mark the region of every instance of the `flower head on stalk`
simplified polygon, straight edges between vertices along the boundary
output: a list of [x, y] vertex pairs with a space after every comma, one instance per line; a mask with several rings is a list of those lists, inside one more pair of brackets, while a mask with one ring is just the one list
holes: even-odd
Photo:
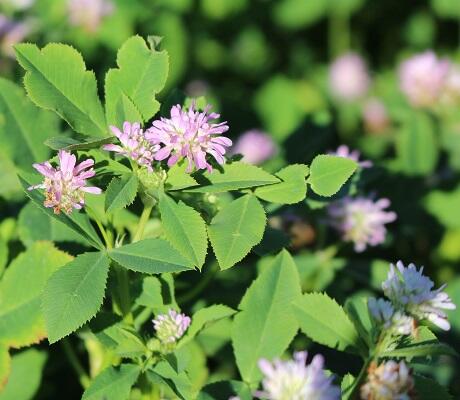
[[185, 315], [174, 310], [170, 309], [167, 314], [160, 314], [153, 320], [153, 324], [156, 332], [156, 335], [162, 344], [173, 344], [183, 336], [185, 332], [188, 328], [191, 322], [191, 318]]
[[306, 364], [307, 356], [307, 352], [298, 352], [294, 353], [293, 360], [283, 361], [276, 359], [272, 362], [265, 359], [259, 360], [259, 367], [264, 375], [262, 383], [263, 391], [258, 393], [258, 397], [271, 400], [338, 400], [340, 397], [340, 390], [332, 384], [333, 377], [327, 377], [324, 370], [324, 358], [320, 355], [316, 355], [312, 360], [310, 364]]
[[127, 121], [123, 123], [123, 131], [114, 126], [109, 127], [119, 140], [121, 145], [111, 144], [107, 144], [103, 146], [104, 150], [116, 152], [134, 161], [141, 166], [145, 166], [150, 171], [152, 171], [152, 163], [154, 159], [154, 153], [159, 149], [159, 145], [153, 145], [146, 139], [146, 135], [138, 122], [131, 123]]
[[368, 308], [373, 320], [378, 324], [386, 331], [398, 335], [409, 335], [413, 331], [414, 323], [414, 319], [400, 311], [394, 309], [392, 303], [386, 300], [382, 299], [369, 298], [368, 303]]
[[413, 263], [406, 268], [400, 260], [395, 265], [391, 264], [387, 279], [382, 285], [384, 293], [392, 302], [396, 307], [404, 310], [410, 315], [419, 320], [426, 319], [430, 321], [439, 327], [444, 330], [450, 330], [450, 325], [446, 313], [442, 310], [451, 310], [456, 308], [455, 304], [451, 300], [447, 293], [443, 292], [446, 284], [433, 291], [434, 284], [432, 280], [423, 274], [423, 266], [418, 270]]
[[336, 59], [331, 66], [329, 72], [329, 84], [332, 94], [336, 97], [343, 100], [354, 101], [366, 95], [370, 85], [370, 77], [365, 63], [360, 55], [353, 53], [347, 53]]
[[390, 206], [390, 200], [383, 198], [376, 201], [369, 198], [363, 197], [352, 198], [347, 197], [330, 204], [327, 210], [330, 224], [341, 233], [344, 240], [353, 242], [355, 251], [360, 252], [364, 251], [368, 245], [375, 246], [384, 242], [387, 230], [385, 224], [392, 222], [397, 218], [394, 212], [384, 210]]
[[414, 382], [410, 370], [402, 360], [400, 363], [390, 360], [378, 366], [375, 363], [370, 366], [368, 373], [368, 380], [362, 387], [361, 385], [360, 394], [362, 400], [408, 400], [412, 399], [411, 392], [414, 386]]
[[220, 117], [219, 113], [209, 113], [211, 106], [209, 105], [201, 112], [195, 110], [195, 102], [188, 109], [177, 105], [173, 106], [170, 114], [170, 118], [162, 118], [153, 122], [152, 126], [146, 133], [146, 138], [154, 145], [160, 145], [161, 149], [155, 153], [155, 159], [160, 161], [167, 159], [168, 166], [172, 166], [185, 157], [188, 161], [187, 172], [192, 172], [194, 168], [199, 169], [207, 169], [212, 172], [212, 168], [206, 158], [210, 154], [219, 164], [224, 164], [225, 160], [224, 156], [227, 150], [226, 147], [232, 146], [232, 141], [226, 137], [220, 135], [229, 129], [227, 122], [216, 123], [212, 122]]
[[53, 208], [56, 215], [63, 211], [69, 215], [74, 209], [81, 209], [85, 203], [84, 199], [85, 193], [100, 194], [102, 189], [96, 187], [86, 186], [87, 180], [95, 175], [95, 171], [92, 167], [94, 164], [94, 160], [88, 159], [78, 164], [76, 162], [76, 156], [64, 150], [60, 150], [58, 154], [59, 165], [55, 168], [49, 161], [42, 163], [33, 164], [34, 168], [45, 177], [44, 181], [40, 184], [29, 187], [28, 190], [40, 189], [44, 189], [45, 193], [44, 207]]
[[236, 142], [232, 150], [232, 154], [242, 154], [243, 158], [242, 160], [248, 163], [256, 165], [260, 164], [269, 159], [276, 153], [276, 146], [272, 138], [266, 133], [256, 129], [252, 129], [243, 133]]
[[399, 73], [400, 89], [405, 95], [413, 107], [432, 107], [438, 102], [443, 90], [450, 68], [450, 62], [445, 59], [439, 59], [433, 51], [426, 51], [426, 52], [415, 55], [402, 63], [399, 69]]
[[363, 168], [368, 168], [373, 166], [372, 162], [368, 160], [359, 161], [360, 155], [361, 155], [359, 151], [357, 150], [351, 150], [348, 146], [344, 145], [340, 145], [337, 149], [336, 151], [328, 153], [331, 155], [337, 156], [338, 157], [347, 158], [352, 160], [356, 162], [359, 166]]

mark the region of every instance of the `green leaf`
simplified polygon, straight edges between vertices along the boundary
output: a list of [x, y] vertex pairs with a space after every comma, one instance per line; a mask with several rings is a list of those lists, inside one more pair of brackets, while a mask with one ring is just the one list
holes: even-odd
[[450, 346], [446, 344], [437, 342], [439, 341], [427, 341], [420, 343], [416, 343], [412, 344], [392, 350], [383, 352], [382, 357], [402, 358], [406, 358], [410, 361], [413, 357], [428, 357], [440, 355], [450, 355], [455, 357], [459, 357], [459, 354]]
[[239, 306], [240, 311], [234, 319], [232, 334], [232, 341], [237, 364], [241, 375], [245, 381], [252, 384], [257, 382], [262, 377], [257, 365], [260, 358], [272, 359], [281, 355], [286, 349], [298, 330], [298, 324], [292, 309], [292, 303], [301, 297], [300, 284], [297, 269], [289, 253], [284, 249], [251, 285], [244, 296]]
[[80, 255], [73, 261], [64, 266], [51, 276], [46, 285], [43, 294], [43, 310], [48, 334], [49, 342], [53, 343], [68, 335], [80, 327], [94, 316], [102, 305], [104, 296], [109, 267], [109, 260], [104, 253], [85, 253]]
[[398, 132], [396, 146], [398, 160], [401, 170], [409, 175], [425, 175], [431, 173], [436, 166], [439, 155], [439, 145], [435, 126], [431, 116], [422, 112], [414, 112], [411, 116], [405, 123], [402, 128], [401, 132]]
[[49, 151], [42, 143], [51, 136], [58, 134], [58, 119], [51, 113], [42, 110], [37, 107], [26, 97], [23, 89], [15, 84], [0, 77], [0, 143], [4, 151], [8, 154], [10, 158], [16, 165], [29, 168], [33, 162], [40, 162], [49, 158]]
[[109, 251], [109, 257], [124, 267], [134, 271], [151, 274], [156, 274], [166, 272], [178, 272], [193, 269], [190, 262], [175, 250], [167, 241], [160, 239], [146, 239], [141, 241], [119, 247]]
[[318, 155], [313, 161], [310, 167], [310, 175], [308, 182], [315, 193], [321, 196], [329, 197], [337, 193], [357, 168], [357, 162], [347, 158], [329, 155]]
[[300, 164], [294, 164], [286, 167], [279, 171], [276, 175], [282, 182], [276, 184], [260, 187], [255, 190], [255, 195], [262, 199], [273, 203], [284, 204], [294, 204], [303, 200], [306, 196], [307, 186], [305, 178], [309, 173], [309, 169], [306, 165]]
[[103, 371], [93, 380], [91, 384], [85, 391], [81, 400], [124, 400], [128, 399], [133, 385], [135, 384], [141, 371], [140, 366], [132, 364], [122, 364], [118, 367], [108, 367]]
[[5, 345], [0, 343], [0, 393], [2, 392], [8, 381], [9, 376], [11, 372], [11, 358], [9, 354], [8, 348], [9, 347]]
[[148, 378], [155, 384], [162, 383], [170, 387], [173, 392], [181, 399], [186, 400], [194, 400], [196, 397], [193, 392], [192, 384], [186, 372], [185, 371], [177, 372], [167, 361], [161, 361], [154, 368], [147, 373]]
[[42, 377], [42, 373], [47, 357], [45, 352], [34, 349], [29, 349], [14, 355], [11, 360], [11, 372], [7, 384], [4, 389], [0, 394], [0, 400], [31, 400], [33, 399], [40, 385]]
[[438, 221], [446, 227], [453, 229], [457, 229], [460, 228], [460, 210], [458, 206], [460, 202], [460, 186], [457, 186], [454, 190], [449, 192], [437, 190], [432, 191], [425, 197], [424, 202], [425, 207], [429, 213], [433, 215]]
[[27, 71], [23, 81], [29, 98], [38, 106], [48, 110], [53, 110], [62, 118], [67, 121], [74, 130], [85, 135], [102, 136], [106, 135], [107, 129], [102, 106], [98, 97], [96, 80], [93, 72], [87, 71], [85, 64], [81, 56], [75, 49], [68, 45], [52, 43], [40, 50], [35, 44], [19, 44], [15, 46], [17, 59], [21, 66]]
[[192, 322], [190, 326], [187, 331], [186, 335], [180, 340], [179, 347], [181, 347], [187, 343], [191, 340], [203, 329], [210, 323], [232, 316], [236, 311], [224, 305], [218, 304], [220, 305], [214, 305], [201, 309], [192, 315]]
[[147, 349], [143, 341], [133, 327], [123, 323], [117, 323], [99, 332], [95, 333], [96, 337], [101, 342], [104, 347], [113, 351], [117, 355], [121, 357], [134, 358], [142, 356], [146, 353]]
[[349, 373], [343, 377], [341, 384], [342, 399], [345, 400], [349, 400], [349, 398], [352, 393], [355, 381], [355, 377]]
[[217, 213], [208, 227], [209, 238], [221, 269], [227, 269], [233, 266], [249, 253], [250, 250], [262, 240], [263, 234], [265, 229], [266, 221], [265, 211], [259, 201], [253, 196], [248, 194], [228, 204]]
[[333, 299], [324, 293], [309, 293], [304, 295], [294, 303], [295, 313], [297, 317], [302, 331], [310, 338], [314, 341], [323, 345], [342, 351], [346, 351], [354, 353], [359, 353], [367, 351], [361, 342], [358, 333], [349, 318], [340, 305]]
[[446, 389], [434, 380], [426, 378], [417, 374], [416, 373], [414, 377], [415, 383], [415, 389], [417, 396], [417, 400], [452, 400], [453, 398]]
[[59, 214], [55, 214], [52, 209], [43, 207], [44, 195], [38, 190], [29, 191], [28, 188], [32, 184], [22, 176], [19, 176], [19, 179], [26, 195], [36, 204], [37, 204], [42, 212], [66, 225], [81, 236], [92, 246], [100, 250], [104, 249], [104, 245], [91, 224], [87, 215], [76, 211], [69, 215], [63, 213]]
[[[159, 93], [165, 84], [169, 69], [168, 54], [164, 51], [159, 52], [148, 47], [145, 41], [139, 36], [134, 36], [127, 40], [120, 49], [117, 56], [118, 69], [112, 69], [107, 73], [105, 85], [106, 97], [107, 119], [110, 124], [119, 126], [125, 121], [132, 121], [145, 122], [155, 115], [160, 108], [160, 104], [155, 98], [155, 94]], [[143, 120], [133, 119], [133, 107], [141, 114]], [[120, 102], [125, 102], [122, 108], [126, 112], [118, 114]], [[131, 106], [131, 111], [127, 108]]]
[[156, 277], [151, 276], [147, 276], [143, 278], [142, 285], [142, 290], [139, 296], [135, 299], [135, 303], [142, 306], [148, 307], [155, 310], [163, 306], [162, 288], [160, 280]]
[[222, 166], [223, 170], [222, 172], [216, 169], [212, 173], [204, 172], [202, 176], [196, 175], [195, 178], [199, 183], [201, 187], [188, 189], [186, 191], [190, 192], [207, 193], [205, 192], [214, 193], [235, 190], [271, 184], [279, 182], [279, 179], [268, 173], [258, 167], [240, 162], [231, 162], [233, 163]]
[[193, 186], [197, 186], [198, 184], [196, 180], [188, 173], [186, 171], [186, 167], [187, 167], [186, 163], [177, 163], [169, 169], [167, 174], [167, 178], [165, 182], [165, 188], [169, 191], [179, 190]]
[[167, 239], [182, 255], [192, 262], [194, 266], [201, 268], [205, 260], [207, 249], [207, 239], [205, 222], [197, 211], [181, 202], [177, 203], [165, 194], [160, 194], [159, 208], [161, 216], [163, 228]]
[[8, 243], [0, 234], [0, 279], [2, 275], [7, 264], [8, 260], [9, 252]]
[[74, 231], [56, 219], [52, 218], [43, 212], [40, 208], [42, 208], [32, 202], [28, 202], [20, 211], [18, 219], [17, 232], [20, 239], [25, 246], [28, 247], [38, 240], [46, 240], [60, 242], [76, 242], [80, 244], [87, 245], [87, 241]]
[[17, 348], [37, 343], [47, 336], [45, 328], [45, 322], [40, 308], [42, 292], [49, 277], [62, 266], [72, 260], [71, 256], [57, 249], [49, 242], [36, 242], [26, 251], [18, 256], [9, 266], [0, 282], [0, 342], [12, 347]]
[[139, 183], [137, 176], [134, 174], [128, 174], [119, 178], [115, 176], [111, 181], [107, 188], [105, 195], [105, 211], [109, 213], [113, 212], [120, 209], [124, 208], [131, 204], [134, 200], [136, 196]]
[[61, 136], [56, 137], [52, 137], [46, 140], [44, 144], [54, 150], [64, 150], [69, 151], [84, 150], [97, 149], [101, 148], [101, 147], [106, 144], [112, 143], [116, 140], [115, 136], [112, 136], [101, 139], [89, 140], [83, 141], [79, 141], [69, 137]]

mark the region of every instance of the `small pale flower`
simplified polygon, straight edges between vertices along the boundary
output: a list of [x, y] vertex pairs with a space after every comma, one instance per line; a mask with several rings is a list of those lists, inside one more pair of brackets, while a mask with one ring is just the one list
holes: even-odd
[[383, 363], [379, 366], [372, 364], [368, 371], [368, 380], [362, 387], [361, 385], [360, 394], [362, 400], [410, 400], [413, 398], [411, 392], [414, 386], [414, 382], [410, 370], [402, 360], [399, 364], [392, 360]]
[[399, 69], [399, 74], [400, 88], [407, 98], [409, 102], [415, 107], [432, 107], [438, 102], [443, 90], [450, 68], [450, 62], [445, 59], [439, 59], [433, 51], [427, 51], [423, 53], [418, 54], [403, 62]]
[[447, 293], [443, 292], [446, 284], [433, 291], [434, 283], [429, 277], [423, 275], [423, 266], [418, 270], [413, 263], [406, 268], [400, 260], [395, 265], [391, 264], [387, 280], [383, 282], [382, 287], [385, 294], [392, 302], [397, 307], [403, 309], [409, 314], [418, 320], [427, 319], [439, 327], [444, 330], [450, 330], [450, 325], [446, 313], [442, 310], [451, 310], [456, 308], [455, 304], [451, 300]]
[[68, 152], [61, 150], [58, 154], [59, 164], [55, 169], [49, 161], [39, 164], [33, 164], [34, 168], [45, 177], [43, 183], [29, 187], [28, 190], [40, 189], [44, 189], [45, 193], [44, 207], [53, 208], [56, 215], [63, 211], [69, 215], [74, 209], [81, 209], [85, 203], [84, 199], [85, 193], [100, 194], [102, 189], [96, 187], [86, 186], [87, 180], [95, 175], [95, 171], [92, 167], [94, 163], [93, 159], [88, 159], [78, 164], [76, 162], [76, 156]]
[[194, 168], [212, 170], [211, 165], [206, 158], [209, 154], [220, 164], [224, 164], [225, 160], [224, 156], [227, 150], [226, 147], [232, 146], [232, 141], [228, 138], [221, 135], [229, 129], [227, 122], [215, 123], [213, 122], [221, 116], [216, 113], [209, 113], [211, 106], [208, 105], [202, 112], [196, 111], [194, 102], [188, 109], [184, 108], [179, 105], [173, 106], [171, 110], [170, 118], [162, 118], [153, 122], [152, 126], [146, 133], [146, 137], [154, 145], [160, 145], [161, 149], [156, 152], [155, 159], [160, 161], [167, 159], [168, 166], [172, 166], [184, 158], [188, 160], [187, 172], [192, 172]]
[[414, 325], [414, 321], [412, 317], [406, 315], [400, 311], [395, 310], [393, 306], [389, 301], [382, 299], [369, 298], [368, 303], [368, 309], [374, 321], [381, 325], [382, 329], [389, 330], [397, 335], [407, 335], [411, 334]]
[[121, 145], [109, 144], [103, 146], [104, 150], [116, 152], [134, 161], [141, 166], [145, 166], [150, 171], [152, 171], [152, 163], [154, 159], [154, 153], [159, 149], [159, 145], [152, 145], [146, 138], [146, 134], [142, 129], [139, 123], [131, 123], [126, 121], [123, 125], [123, 132], [113, 125], [110, 128], [114, 134], [119, 140]]
[[330, 204], [327, 210], [329, 218], [330, 225], [340, 232], [344, 240], [353, 242], [355, 251], [360, 252], [364, 251], [368, 245], [375, 246], [384, 242], [387, 231], [385, 225], [396, 220], [396, 213], [384, 210], [390, 206], [390, 200], [383, 198], [376, 201], [369, 198], [363, 197], [352, 198], [347, 197]]
[[256, 129], [254, 129], [245, 132], [238, 138], [232, 150], [232, 154], [243, 154], [243, 161], [251, 164], [258, 165], [271, 158], [276, 152], [276, 146], [272, 138], [266, 133]]
[[352, 101], [364, 97], [368, 91], [370, 84], [370, 77], [365, 63], [360, 55], [353, 53], [347, 53], [334, 61], [330, 68], [329, 75], [329, 86], [332, 94], [339, 99]]
[[272, 362], [265, 359], [259, 360], [259, 367], [264, 375], [262, 383], [263, 391], [258, 394], [259, 397], [271, 400], [338, 400], [340, 397], [340, 389], [332, 384], [333, 378], [326, 376], [324, 369], [324, 358], [320, 355], [316, 355], [312, 360], [310, 364], [306, 365], [307, 356], [307, 352], [298, 352], [294, 353], [293, 360], [283, 361], [276, 359]]
[[363, 109], [363, 120], [366, 131], [373, 133], [379, 133], [385, 131], [389, 125], [389, 119], [385, 105], [381, 101], [376, 98], [373, 98], [365, 102]]
[[113, 13], [114, 9], [114, 6], [112, 2], [108, 0], [68, 0], [68, 4], [69, 18], [72, 25], [79, 26], [90, 32], [96, 32], [102, 22], [103, 18]]
[[359, 161], [360, 156], [360, 152], [357, 150], [353, 150], [349, 149], [349, 147], [345, 145], [340, 145], [335, 152], [331, 152], [328, 154], [333, 155], [339, 157], [347, 158], [352, 160], [356, 162], [360, 167], [364, 168], [368, 168], [372, 166], [373, 165], [371, 161], [367, 160]]
[[183, 314], [171, 309], [167, 314], [160, 314], [153, 320], [153, 324], [156, 332], [156, 335], [161, 342], [165, 344], [172, 344], [176, 342], [183, 336], [185, 332], [188, 328], [191, 322], [191, 318]]

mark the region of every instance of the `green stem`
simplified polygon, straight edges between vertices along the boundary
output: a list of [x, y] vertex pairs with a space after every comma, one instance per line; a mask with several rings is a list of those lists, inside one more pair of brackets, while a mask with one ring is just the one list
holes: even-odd
[[89, 387], [91, 381], [89, 377], [86, 373], [78, 358], [69, 342], [67, 338], [64, 338], [61, 342], [62, 347], [70, 363], [77, 375], [80, 383], [84, 389]]
[[145, 228], [146, 225], [150, 217], [151, 212], [153, 208], [153, 205], [145, 205], [138, 224], [137, 229], [134, 236], [132, 240], [132, 243], [139, 241], [143, 236]]
[[358, 376], [353, 383], [351, 390], [348, 396], [344, 397], [346, 399], [352, 400], [359, 399], [359, 391], [362, 383], [366, 377], [367, 375], [367, 371], [370, 365], [373, 360], [373, 357], [369, 357], [366, 361], [361, 369], [359, 374]]
[[112, 241], [102, 223], [97, 217], [97, 215], [92, 208], [90, 208], [87, 204], [85, 207], [89, 216], [95, 221], [102, 236], [106, 245], [107, 249], [112, 249], [113, 245], [112, 246]]

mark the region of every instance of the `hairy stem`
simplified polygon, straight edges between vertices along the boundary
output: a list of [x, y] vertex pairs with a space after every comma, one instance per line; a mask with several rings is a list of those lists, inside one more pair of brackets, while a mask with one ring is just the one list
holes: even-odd
[[78, 358], [73, 349], [67, 338], [65, 338], [60, 342], [69, 362], [77, 375], [80, 383], [84, 389], [89, 387], [91, 381], [89, 377], [86, 373]]
[[142, 237], [144, 233], [145, 227], [150, 217], [151, 212], [153, 208], [153, 205], [145, 205], [138, 224], [137, 229], [134, 236], [132, 240], [132, 243], [139, 241]]

